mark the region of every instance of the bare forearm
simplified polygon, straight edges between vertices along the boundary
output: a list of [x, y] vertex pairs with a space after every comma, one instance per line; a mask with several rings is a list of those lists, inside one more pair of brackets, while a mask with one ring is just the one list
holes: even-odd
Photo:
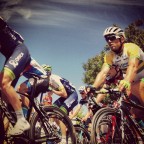
[[126, 77], [124, 79], [129, 82], [132, 82], [134, 79], [136, 75], [137, 71], [137, 67], [134, 67], [130, 66], [130, 68], [129, 66], [127, 70]]
[[72, 119], [77, 115], [81, 108], [80, 105], [74, 112], [73, 114], [68, 117], [71, 119]]
[[52, 92], [59, 96], [66, 98], [67, 98], [67, 94], [61, 91], [59, 91], [52, 89]]
[[106, 77], [110, 69], [109, 66], [106, 66], [105, 63], [102, 67], [101, 71], [100, 71], [96, 77], [96, 78], [93, 85], [95, 88], [99, 88], [103, 83], [104, 85], [104, 83], [106, 79]]
[[124, 79], [129, 82], [132, 82], [134, 79], [136, 75], [138, 67], [139, 60], [137, 59], [135, 59], [131, 62], [129, 62], [129, 65], [127, 69], [125, 78]]
[[95, 88], [99, 88], [105, 81], [106, 77], [106, 75], [102, 73], [99, 73], [96, 78], [93, 85]]

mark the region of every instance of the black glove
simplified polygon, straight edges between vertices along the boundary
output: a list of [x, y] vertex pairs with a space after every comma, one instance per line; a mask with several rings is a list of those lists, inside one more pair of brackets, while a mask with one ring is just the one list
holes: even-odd
[[97, 89], [95, 87], [91, 86], [87, 86], [86, 89], [88, 95], [91, 94], [95, 94], [95, 92]]

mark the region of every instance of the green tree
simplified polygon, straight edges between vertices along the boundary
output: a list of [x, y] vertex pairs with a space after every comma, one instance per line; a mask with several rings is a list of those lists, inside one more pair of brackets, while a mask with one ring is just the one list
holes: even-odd
[[[96, 76], [100, 70], [102, 66], [103, 62], [104, 51], [108, 50], [109, 49], [107, 45], [104, 48], [104, 49], [100, 54], [95, 56], [96, 57], [89, 58], [87, 62], [83, 64], [84, 74], [83, 82], [89, 85], [92, 84], [93, 84], [94, 81]], [[144, 19], [139, 19], [132, 23], [126, 28], [125, 27], [125, 32], [127, 39], [128, 42], [132, 42], [135, 43], [140, 46], [140, 47], [144, 52], [144, 28], [143, 30], [144, 26]], [[119, 26], [115, 24], [114, 24], [114, 26]]]
[[99, 54], [101, 55], [96, 55], [96, 56], [89, 59], [88, 59], [87, 63], [83, 64], [83, 68], [85, 72], [84, 75], [83, 82], [90, 85], [91, 83], [92, 85], [96, 76], [100, 70], [103, 63], [103, 61], [104, 51], [103, 51]]
[[128, 42], [132, 42], [135, 43], [140, 46], [140, 47], [144, 52], [144, 19], [141, 19], [137, 20], [129, 25], [125, 30], [126, 37]]

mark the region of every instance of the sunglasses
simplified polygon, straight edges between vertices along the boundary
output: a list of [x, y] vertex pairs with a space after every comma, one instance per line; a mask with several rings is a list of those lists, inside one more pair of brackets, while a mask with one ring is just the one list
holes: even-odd
[[121, 37], [113, 35], [108, 35], [110, 36], [105, 36], [105, 40], [107, 41], [111, 40], [109, 41], [113, 41]]

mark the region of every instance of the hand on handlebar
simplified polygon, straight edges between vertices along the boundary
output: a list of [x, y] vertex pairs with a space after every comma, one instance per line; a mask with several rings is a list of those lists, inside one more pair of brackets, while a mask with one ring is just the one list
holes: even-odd
[[126, 90], [127, 95], [130, 95], [131, 83], [125, 80], [121, 80], [119, 83], [118, 88], [120, 92], [121, 90], [121, 92], [125, 90]]
[[86, 90], [88, 95], [93, 94], [94, 94], [97, 89], [95, 87], [91, 86], [87, 86]]
[[128, 89], [129, 90], [131, 85], [130, 82], [129, 82], [125, 80], [121, 80], [118, 86], [119, 90], [122, 91], [125, 89]]
[[84, 117], [81, 119], [81, 122], [85, 122], [87, 119], [88, 118]]

